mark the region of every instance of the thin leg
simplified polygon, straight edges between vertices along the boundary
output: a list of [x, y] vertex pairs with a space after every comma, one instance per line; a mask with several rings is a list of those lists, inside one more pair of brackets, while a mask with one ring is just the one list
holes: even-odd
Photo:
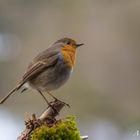
[[48, 106], [52, 107], [53, 111], [57, 113], [58, 114], [59, 114], [57, 110], [53, 107], [43, 94], [40, 90], [37, 90], [46, 102], [47, 102]]
[[49, 91], [47, 92], [53, 99], [58, 100], [55, 96], [53, 96]]
[[48, 91], [47, 93], [54, 99], [59, 101], [65, 104], [66, 106], [70, 107], [70, 105], [58, 99], [54, 96]]
[[47, 103], [50, 107], [50, 103], [49, 102], [40, 90], [37, 90], [43, 98]]

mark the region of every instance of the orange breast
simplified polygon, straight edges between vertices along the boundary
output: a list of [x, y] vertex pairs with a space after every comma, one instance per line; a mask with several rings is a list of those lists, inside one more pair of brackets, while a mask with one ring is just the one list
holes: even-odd
[[76, 48], [73, 46], [67, 45], [62, 48], [62, 53], [64, 61], [67, 65], [68, 67], [73, 68], [73, 67], [75, 64], [75, 59], [76, 55], [75, 57], [76, 53]]

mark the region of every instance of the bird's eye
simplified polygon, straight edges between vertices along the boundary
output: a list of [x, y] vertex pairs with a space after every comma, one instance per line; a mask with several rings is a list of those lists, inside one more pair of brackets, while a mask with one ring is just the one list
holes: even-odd
[[68, 45], [72, 44], [68, 41], [67, 44]]

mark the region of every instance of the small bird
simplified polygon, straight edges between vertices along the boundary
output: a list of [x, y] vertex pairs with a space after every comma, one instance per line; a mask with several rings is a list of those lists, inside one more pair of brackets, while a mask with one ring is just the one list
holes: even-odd
[[58, 40], [50, 47], [37, 55], [29, 65], [26, 72], [25, 73], [20, 81], [15, 88], [10, 91], [7, 96], [4, 97], [0, 102], [0, 104], [4, 103], [9, 97], [11, 95], [16, 91], [18, 91], [22, 86], [23, 88], [22, 92], [30, 88], [32, 88], [38, 91], [48, 104], [49, 106], [49, 103], [43, 93], [46, 92], [53, 98], [58, 100], [56, 97], [51, 94], [51, 91], [55, 90], [62, 86], [69, 78], [73, 70], [73, 68], [75, 64], [76, 55], [76, 51], [78, 47], [83, 45], [85, 44], [77, 44], [76, 41], [70, 38], [63, 38], [59, 40]]

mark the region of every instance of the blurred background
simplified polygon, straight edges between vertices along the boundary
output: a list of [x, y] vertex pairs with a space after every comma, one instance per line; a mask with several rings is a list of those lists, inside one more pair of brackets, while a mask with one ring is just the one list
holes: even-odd
[[[71, 109], [65, 108], [59, 117], [64, 117], [69, 114], [73, 114], [77, 116], [78, 125], [81, 135], [88, 135], [90, 140], [140, 140], [140, 134], [140, 64], [140, 0], [134, 0], [58, 0], [0, 0], [0, 84], [0, 99], [15, 86], [22, 76], [26, 69], [29, 62], [41, 51], [49, 47], [55, 40], [65, 37], [69, 37], [74, 38], [77, 42], [86, 44], [83, 47], [79, 48], [77, 58], [77, 63], [72, 76], [68, 83], [57, 91], [53, 91], [55, 96], [71, 105]], [[46, 104], [40, 95], [34, 91], [28, 91], [23, 94], [14, 94], [5, 104], [0, 106], [0, 139], [5, 140], [15, 140], [24, 128], [24, 120], [28, 114], [36, 113], [39, 116], [46, 108]]]

